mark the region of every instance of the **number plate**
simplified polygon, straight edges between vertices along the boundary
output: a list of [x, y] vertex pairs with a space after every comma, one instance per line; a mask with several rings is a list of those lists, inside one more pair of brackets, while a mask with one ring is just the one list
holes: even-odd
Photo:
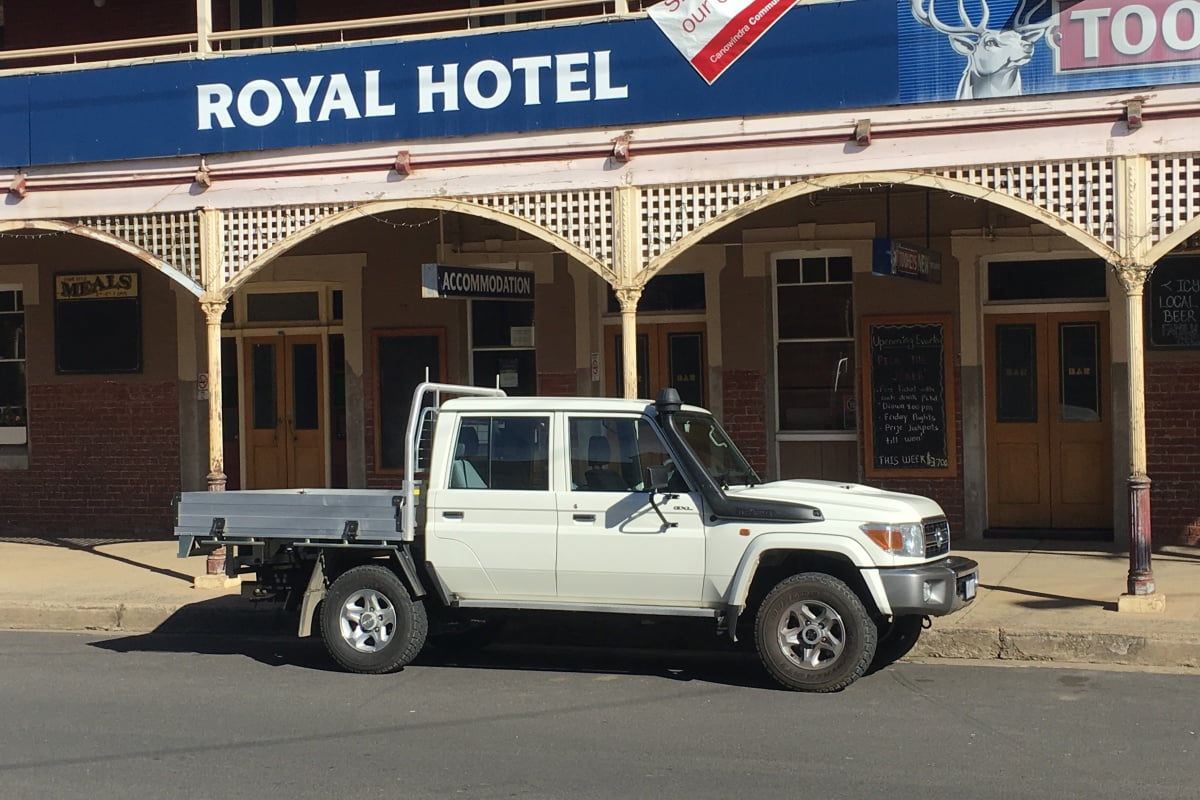
[[964, 600], [971, 600], [975, 598], [977, 592], [978, 578], [978, 573], [974, 573], [961, 580], [961, 584], [960, 593]]

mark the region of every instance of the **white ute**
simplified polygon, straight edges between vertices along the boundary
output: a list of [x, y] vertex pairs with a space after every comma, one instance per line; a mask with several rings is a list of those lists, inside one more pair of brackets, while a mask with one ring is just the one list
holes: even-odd
[[176, 531], [182, 557], [226, 546], [228, 574], [255, 573], [243, 590], [257, 597], [281, 600], [299, 612], [299, 634], [309, 636], [315, 618], [329, 653], [344, 669], [367, 673], [393, 672], [416, 658], [428, 636], [480, 642], [490, 619], [526, 609], [710, 618], [716, 632], [752, 637], [766, 670], [787, 689], [822, 692], [843, 689], [874, 665], [888, 664], [911, 649], [929, 617], [952, 613], [974, 599], [978, 578], [976, 562], [949, 554], [950, 530], [941, 508], [930, 499], [853, 484], [803, 480], [762, 482], [714, 417], [701, 408], [681, 404], [675, 390], [665, 389], [656, 400], [508, 397], [498, 390], [424, 382], [415, 392], [406, 438], [406, 478], [401, 491], [316, 489], [181, 493], [177, 501]]

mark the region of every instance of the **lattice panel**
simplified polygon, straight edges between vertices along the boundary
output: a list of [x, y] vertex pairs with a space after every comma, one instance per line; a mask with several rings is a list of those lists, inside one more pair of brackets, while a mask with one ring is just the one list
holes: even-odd
[[643, 226], [641, 251], [645, 262], [649, 262], [679, 240], [708, 221], [737, 206], [794, 183], [797, 179], [784, 177], [748, 181], [707, 184], [669, 185], [644, 188], [641, 193]]
[[585, 190], [581, 191], [494, 195], [469, 199], [474, 203], [519, 217], [559, 234], [595, 257], [608, 268], [613, 262], [613, 204], [611, 192], [607, 190]]
[[201, 283], [200, 264], [200, 238], [198, 216], [195, 212], [152, 214], [106, 217], [88, 217], [75, 220], [81, 225], [99, 230], [129, 242], [156, 256], [196, 282]]
[[248, 208], [227, 210], [223, 215], [226, 258], [224, 264], [224, 277], [226, 282], [237, 275], [259, 255], [286, 238], [323, 219], [353, 206], [355, 204], [329, 204], [316, 206], [286, 206], [267, 208]]
[[1151, 234], [1154, 241], [1161, 240], [1200, 214], [1200, 153], [1151, 159], [1150, 166], [1150, 203], [1152, 211]]
[[1114, 163], [1111, 159], [1073, 162], [1050, 162], [959, 167], [936, 170], [931, 173], [985, 187], [1025, 200], [1073, 224], [1111, 246], [1115, 246], [1115, 230], [1116, 184]]

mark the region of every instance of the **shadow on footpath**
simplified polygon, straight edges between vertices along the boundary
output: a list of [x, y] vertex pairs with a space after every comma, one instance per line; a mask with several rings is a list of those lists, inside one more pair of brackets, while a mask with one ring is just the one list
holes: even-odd
[[1027, 596], [1035, 599], [1020, 601], [1016, 604], [1025, 608], [1037, 610], [1055, 610], [1091, 607], [1116, 612], [1118, 607], [1116, 602], [1101, 601], [1092, 599], [1073, 597], [1005, 586], [979, 583], [979, 588], [994, 591]]
[[158, 540], [135, 537], [53, 537], [31, 536], [0, 536], [0, 543], [28, 544], [56, 548], [61, 548], [110, 560], [184, 582], [190, 585], [193, 581], [192, 575], [148, 564], [100, 550], [101, 547]]
[[[688, 620], [651, 620], [614, 615], [593, 615], [596, 619], [565, 619], [579, 614], [530, 613], [511, 620], [488, 646], [470, 649], [442, 648], [429, 641], [407, 670], [436, 669], [499, 670], [634, 675], [760, 689], [779, 689], [765, 672], [749, 643], [732, 644], [727, 637], [715, 637], [712, 621]], [[117, 653], [190, 653], [247, 658], [271, 667], [295, 667], [327, 672], [344, 672], [327, 654], [319, 636], [296, 638], [296, 616], [267, 603], [256, 605], [236, 597], [210, 599], [181, 608], [153, 632], [91, 641], [90, 646]]]

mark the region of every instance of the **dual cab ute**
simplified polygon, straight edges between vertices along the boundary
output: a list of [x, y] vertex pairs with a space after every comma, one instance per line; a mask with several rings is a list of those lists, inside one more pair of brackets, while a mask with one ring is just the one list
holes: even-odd
[[933, 500], [851, 484], [800, 480], [762, 482], [710, 412], [680, 403], [677, 392], [666, 388], [655, 401], [596, 398], [509, 398], [501, 391], [426, 382], [416, 389], [407, 430], [406, 475], [402, 491], [314, 489], [183, 493], [176, 504], [181, 557], [226, 546], [228, 574], [255, 573], [247, 587], [257, 595], [285, 601], [299, 612], [299, 634], [309, 636], [315, 619], [330, 655], [348, 671], [389, 673], [413, 661], [429, 636], [472, 638], [495, 616], [529, 609], [711, 619], [716, 633], [752, 638], [765, 669], [786, 688], [822, 692], [843, 689], [875, 664], [887, 663], [911, 649], [928, 617], [952, 613], [975, 598], [978, 564], [949, 554], [949, 525]]

